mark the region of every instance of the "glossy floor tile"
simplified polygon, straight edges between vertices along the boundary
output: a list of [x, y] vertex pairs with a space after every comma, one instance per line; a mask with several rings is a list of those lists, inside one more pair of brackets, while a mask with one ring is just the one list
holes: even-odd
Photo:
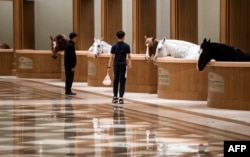
[[77, 157], [180, 157], [206, 157], [223, 156], [223, 140], [250, 140], [249, 111], [242, 111], [222, 110], [207, 108], [205, 102], [165, 100], [159, 99], [155, 94], [129, 93], [125, 93], [125, 104], [121, 107], [114, 106], [111, 102], [112, 96], [112, 89], [109, 87], [89, 87], [84, 83], [74, 83], [73, 87], [77, 95], [72, 97], [64, 95], [64, 83], [59, 80], [33, 80], [19, 79], [12, 77], [0, 77], [0, 156], [7, 157], [11, 156], [38, 157], [62, 157], [66, 156]]

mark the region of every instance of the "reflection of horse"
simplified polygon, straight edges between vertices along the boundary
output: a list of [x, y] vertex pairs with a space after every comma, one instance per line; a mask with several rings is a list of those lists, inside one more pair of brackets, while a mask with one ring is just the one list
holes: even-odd
[[159, 40], [154, 37], [149, 37], [145, 36], [145, 40], [146, 54], [145, 59], [148, 61], [150, 61], [152, 56], [156, 54], [155, 53]]
[[10, 49], [10, 46], [8, 44], [4, 43], [0, 43], [0, 49]]
[[160, 40], [156, 49], [156, 52], [154, 58], [154, 62], [156, 62], [157, 58], [160, 57], [170, 56], [176, 58], [185, 58], [194, 59], [198, 59], [199, 55], [199, 45], [194, 44], [186, 41], [178, 40], [169, 40], [165, 38], [161, 40]]
[[65, 46], [68, 40], [67, 39], [65, 35], [61, 34], [57, 35], [57, 36], [53, 38], [54, 37], [50, 36], [51, 42], [52, 58], [56, 59], [57, 58], [57, 54], [59, 51], [63, 51], [65, 48]]
[[210, 60], [213, 59], [217, 61], [236, 61], [245, 62], [250, 61], [250, 54], [248, 53], [243, 53], [241, 50], [234, 47], [229, 46], [229, 45], [218, 43], [214, 43], [210, 42], [210, 40], [207, 41], [206, 37], [203, 41], [203, 42], [200, 47], [200, 56], [198, 62], [198, 67], [199, 71], [202, 71]]
[[94, 42], [92, 45], [88, 50], [89, 52], [93, 52], [96, 59], [101, 53], [110, 53], [111, 51], [111, 45], [104, 41], [101, 40], [103, 39], [96, 39], [95, 37]]

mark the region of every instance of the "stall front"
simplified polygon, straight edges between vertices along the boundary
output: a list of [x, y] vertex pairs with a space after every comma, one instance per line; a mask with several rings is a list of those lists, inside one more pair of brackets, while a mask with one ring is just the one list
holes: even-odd
[[207, 71], [205, 70], [201, 72], [197, 70], [196, 66], [197, 62], [197, 60], [185, 59], [181, 59], [166, 57], [162, 57], [164, 58], [158, 58], [158, 97], [161, 98], [167, 99], [188, 100], [203, 100], [201, 101], [207, 100]]
[[207, 103], [209, 107], [228, 109], [241, 110], [250, 110], [250, 91], [249, 93], [250, 85], [249, 81], [250, 75], [250, 63], [248, 62], [210, 62], [210, 63], [207, 68], [208, 70], [208, 99]]

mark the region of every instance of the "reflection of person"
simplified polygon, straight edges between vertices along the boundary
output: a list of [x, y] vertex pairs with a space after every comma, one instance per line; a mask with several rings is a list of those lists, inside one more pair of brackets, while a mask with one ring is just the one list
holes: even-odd
[[75, 46], [76, 38], [78, 35], [75, 33], [73, 32], [69, 34], [69, 39], [70, 39], [67, 43], [65, 47], [64, 55], [64, 59], [65, 75], [66, 79], [65, 80], [65, 94], [70, 95], [76, 95], [76, 93], [73, 93], [71, 90], [72, 85], [74, 78], [74, 73], [77, 61], [76, 56]]
[[[131, 63], [130, 46], [126, 43], [124, 41], [125, 37], [125, 33], [122, 31], [118, 31], [117, 34], [117, 38], [118, 42], [113, 45], [111, 49], [111, 54], [108, 65], [107, 69], [107, 73], [110, 73], [110, 69], [113, 62], [114, 62], [113, 67], [114, 74], [113, 91], [113, 98], [112, 102], [115, 103], [119, 102], [119, 104], [124, 104], [123, 97], [125, 89], [126, 80], [126, 76], [127, 65], [129, 69], [130, 67], [131, 69]], [[119, 101], [118, 98], [118, 86], [119, 88]], [[128, 61], [128, 66], [127, 63], [127, 59]]]
[[[64, 138], [66, 142], [66, 143], [70, 141], [71, 142], [72, 142], [72, 141], [76, 136], [76, 130], [75, 132], [76, 128], [74, 122], [74, 112], [73, 107], [71, 102], [71, 98], [67, 98], [69, 99], [66, 99], [65, 108], [65, 119], [64, 134]], [[70, 152], [65, 155], [68, 156], [75, 156], [74, 150], [73, 152], [72, 150], [74, 147], [74, 143], [69, 143], [67, 145], [68, 148], [69, 146]]]
[[126, 133], [126, 129], [125, 116], [123, 110], [114, 110], [113, 115], [114, 133], [114, 141], [113, 143], [115, 144], [113, 148], [113, 157], [127, 157], [127, 146]]

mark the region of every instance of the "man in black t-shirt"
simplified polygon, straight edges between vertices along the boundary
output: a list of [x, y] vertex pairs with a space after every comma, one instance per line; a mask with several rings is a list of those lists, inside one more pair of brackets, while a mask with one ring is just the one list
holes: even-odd
[[75, 33], [73, 32], [69, 34], [69, 36], [70, 40], [67, 43], [65, 47], [64, 55], [64, 59], [65, 77], [65, 94], [68, 95], [76, 95], [76, 93], [73, 93], [71, 90], [72, 85], [74, 78], [74, 74], [77, 62], [75, 46], [76, 39], [78, 35]]
[[[110, 73], [110, 70], [112, 63], [113, 65], [114, 78], [113, 87], [113, 98], [112, 102], [115, 103], [124, 104], [123, 97], [125, 91], [126, 77], [126, 73], [127, 67], [130, 68], [132, 67], [131, 61], [131, 57], [130, 46], [126, 43], [124, 42], [125, 36], [125, 32], [121, 31], [118, 31], [117, 34], [117, 38], [118, 42], [113, 45], [111, 49], [111, 54], [108, 65], [107, 70], [108, 73]], [[118, 97], [118, 86], [119, 88], [119, 100]]]

